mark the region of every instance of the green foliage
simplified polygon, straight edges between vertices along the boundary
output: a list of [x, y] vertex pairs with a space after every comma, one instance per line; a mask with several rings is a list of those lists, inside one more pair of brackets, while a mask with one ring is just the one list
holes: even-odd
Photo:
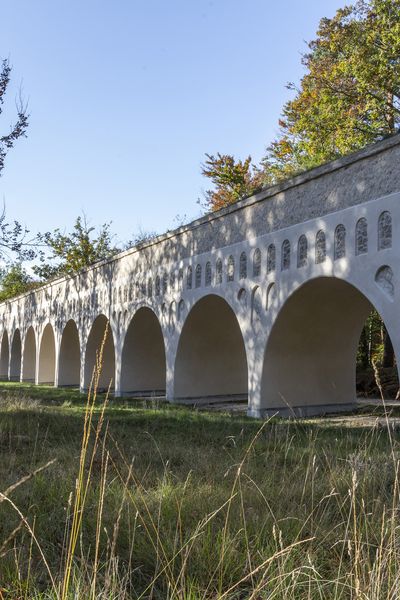
[[400, 123], [400, 0], [360, 0], [354, 4], [338, 10], [333, 18], [321, 18], [316, 38], [308, 44], [308, 51], [302, 58], [305, 74], [298, 87], [291, 83], [287, 86], [295, 92], [295, 97], [284, 105], [280, 122], [280, 134], [269, 146], [259, 168], [251, 164], [250, 157], [243, 162], [237, 161], [230, 155], [209, 156], [201, 172], [214, 183], [216, 189], [206, 192], [206, 208], [214, 210], [226, 206], [251, 193], [262, 185], [276, 182], [359, 149], [397, 131]]
[[5, 269], [4, 269], [0, 275], [0, 302], [4, 301], [26, 292], [34, 288], [37, 284], [29, 274], [25, 270], [20, 263], [16, 263]]
[[379, 314], [374, 309], [367, 319], [361, 334], [357, 355], [357, 366], [359, 370], [364, 370], [370, 368], [373, 363], [381, 367], [393, 367], [395, 362], [394, 352], [391, 340], [384, 324]]
[[153, 240], [158, 235], [156, 231], [146, 230], [139, 228], [137, 232], [133, 236], [133, 237], [124, 244], [124, 249], [128, 249], [138, 245], [144, 244], [149, 242]]
[[71, 233], [63, 233], [57, 228], [53, 233], [49, 232], [41, 235], [40, 239], [50, 251], [50, 255], [42, 258], [42, 264], [33, 267], [34, 272], [44, 280], [63, 275], [70, 275], [76, 273], [83, 268], [91, 265], [97, 261], [110, 258], [118, 251], [112, 242], [112, 235], [110, 229], [110, 223], [103, 224], [96, 235], [92, 235], [96, 227], [90, 227], [85, 218], [77, 217]]
[[[0, 136], [0, 177], [4, 166], [6, 154], [14, 145], [17, 140], [21, 137], [26, 137], [26, 133], [28, 125], [28, 116], [26, 106], [24, 106], [21, 100], [20, 100], [17, 106], [17, 120], [14, 125], [11, 126], [9, 133]], [[8, 60], [6, 59], [2, 61], [0, 71], [0, 115], [2, 115], [5, 97], [10, 80], [11, 71], [12, 69]]]
[[205, 192], [206, 203], [205, 204], [207, 210], [215, 211], [230, 205], [241, 199], [254, 193], [261, 186], [260, 172], [253, 164], [250, 155], [243, 161], [237, 160], [231, 155], [222, 155], [218, 152], [217, 156], [206, 154], [207, 159], [202, 166], [202, 174], [209, 179], [214, 185], [214, 189]]
[[381, 365], [383, 354], [383, 323], [378, 314], [374, 309], [369, 316], [364, 326], [361, 336], [357, 356], [357, 364], [359, 368], [368, 368], [374, 360]]
[[[361, 0], [354, 5], [340, 9], [332, 19], [323, 18], [320, 23], [316, 39], [309, 43], [309, 52], [303, 55], [303, 61], [306, 71], [294, 99], [285, 104], [280, 122], [281, 136], [269, 146], [263, 165], [268, 175], [279, 179], [349, 153], [395, 132], [400, 125], [400, 4], [398, 0]], [[294, 84], [289, 84], [290, 88], [295, 89]]]
[[[25, 259], [33, 259], [35, 255], [34, 242], [36, 241], [27, 239], [28, 230], [16, 221], [9, 223], [6, 217], [5, 208], [0, 215], [0, 258], [5, 259], [9, 259], [11, 255], [16, 255], [20, 260]], [[0, 135], [0, 177], [4, 168], [6, 155], [13, 148], [15, 143], [19, 138], [26, 137], [26, 133], [28, 126], [28, 119], [27, 108], [20, 99], [17, 105], [17, 119], [15, 123], [10, 126], [8, 134]], [[9, 61], [6, 59], [0, 63], [0, 117], [3, 113], [4, 105], [7, 89], [9, 85], [12, 69]]]

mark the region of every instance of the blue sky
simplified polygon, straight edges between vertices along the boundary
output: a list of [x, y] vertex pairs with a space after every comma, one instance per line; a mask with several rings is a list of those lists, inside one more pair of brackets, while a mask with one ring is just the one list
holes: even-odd
[[110, 221], [119, 241], [127, 240], [139, 228], [161, 232], [174, 226], [177, 215], [193, 218], [201, 213], [197, 202], [208, 183], [199, 172], [204, 153], [232, 153], [242, 158], [250, 154], [257, 161], [262, 156], [266, 145], [275, 137], [282, 104], [291, 96], [285, 86], [288, 81], [298, 81], [302, 73], [300, 55], [305, 49], [305, 41], [313, 38], [320, 18], [333, 15], [345, 3], [338, 0], [288, 0], [279, 2], [267, 0], [112, 0], [2, 0], [0, 27], [0, 57], [9, 57], [13, 66], [13, 82], [5, 111], [0, 119], [0, 132], [6, 130], [14, 115], [15, 98], [21, 85], [31, 113], [28, 138], [19, 142], [9, 154], [0, 184], [0, 197], [5, 199], [8, 215], [27, 224], [32, 231], [71, 227], [76, 217], [84, 211], [94, 225]]

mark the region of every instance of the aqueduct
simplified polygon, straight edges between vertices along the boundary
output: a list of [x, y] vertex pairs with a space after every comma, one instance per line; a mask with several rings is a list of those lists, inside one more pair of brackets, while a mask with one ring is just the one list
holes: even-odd
[[345, 158], [317, 168], [189, 224], [92, 266], [73, 277], [61, 278], [0, 305], [0, 378], [87, 389], [99, 346], [107, 331], [103, 359], [102, 388], [112, 382], [115, 395], [164, 394], [169, 402], [191, 398], [248, 397], [248, 414], [258, 417], [273, 413], [307, 415], [350, 408], [355, 402], [355, 358], [361, 328], [372, 307], [379, 312], [390, 335], [396, 355], [400, 361], [400, 136], [394, 136]]

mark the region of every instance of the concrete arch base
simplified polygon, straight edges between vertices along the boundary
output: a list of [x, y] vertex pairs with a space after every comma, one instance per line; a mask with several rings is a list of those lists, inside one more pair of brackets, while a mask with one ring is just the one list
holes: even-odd
[[327, 404], [289, 407], [263, 408], [258, 408], [250, 407], [247, 412], [247, 416], [255, 418], [262, 418], [262, 419], [274, 417], [287, 418], [306, 418], [316, 416], [323, 416], [329, 414], [336, 414], [350, 412], [356, 408], [357, 404], [355, 401], [345, 404]]

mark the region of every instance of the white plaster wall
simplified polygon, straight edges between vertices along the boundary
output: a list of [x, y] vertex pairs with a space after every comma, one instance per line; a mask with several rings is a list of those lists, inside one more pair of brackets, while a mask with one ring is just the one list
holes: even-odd
[[152, 310], [147, 307], [142, 307], [135, 314], [129, 326], [124, 339], [121, 358], [121, 382], [119, 390], [121, 394], [136, 392], [160, 392], [165, 393], [166, 383], [166, 365], [164, 339], [163, 333], [158, 318]]
[[[313, 218], [314, 205], [308, 205], [308, 221], [300, 211], [292, 217], [301, 221], [285, 227], [291, 214], [284, 197], [281, 201], [282, 218], [278, 227], [257, 225], [247, 216], [254, 205], [250, 201], [218, 218], [202, 222], [147, 246], [129, 251], [108, 262], [100, 263], [72, 278], [57, 280], [36, 291], [0, 305], [0, 318], [2, 342], [0, 352], [0, 377], [8, 375], [10, 359], [7, 342], [17, 328], [25, 331], [32, 325], [40, 345], [36, 362], [37, 380], [65, 384], [76, 379], [77, 340], [62, 335], [67, 322], [73, 319], [77, 327], [80, 351], [80, 386], [85, 389], [90, 381], [96, 353], [103, 338], [105, 322], [110, 322], [110, 333], [106, 345], [101, 386], [106, 388], [112, 378], [116, 394], [131, 388], [147, 390], [166, 386], [166, 397], [172, 401], [178, 397], [248, 393], [250, 414], [257, 416], [284, 406], [279, 399], [288, 396], [285, 401], [296, 407], [351, 403], [354, 399], [354, 348], [359, 329], [370, 306], [374, 306], [384, 319], [398, 357], [400, 353], [400, 261], [400, 196], [398, 192], [343, 207], [351, 196], [350, 191], [333, 187], [326, 196], [334, 174], [328, 170], [312, 183], [316, 190], [324, 188], [326, 213]], [[377, 224], [381, 211], [390, 211], [393, 221], [392, 247], [378, 251]], [[361, 216], [368, 220], [368, 253], [360, 255], [355, 254], [355, 226]], [[378, 161], [362, 164], [371, 164], [371, 170], [385, 168], [389, 181], [396, 166], [392, 149], [385, 148]], [[339, 223], [346, 227], [346, 256], [335, 261], [334, 253], [334, 230]], [[329, 277], [350, 284], [357, 293], [349, 292], [341, 296], [342, 287], [332, 283], [332, 288], [306, 287], [307, 282]], [[156, 336], [155, 322], [138, 321], [136, 329], [127, 334], [129, 325], [143, 306], [147, 306], [161, 325]], [[320, 229], [326, 234], [326, 259], [318, 265], [315, 261], [315, 238]], [[297, 243], [302, 234], [308, 240], [308, 260], [304, 267], [297, 267]], [[288, 239], [291, 246], [290, 268], [282, 271], [282, 243]], [[267, 251], [271, 243], [276, 247], [276, 268], [267, 273]], [[261, 273], [253, 274], [253, 258], [257, 248], [261, 253]], [[53, 345], [42, 335], [43, 328], [50, 321], [54, 334]], [[166, 384], [161, 370], [160, 334], [165, 348]], [[381, 267], [390, 267], [392, 274], [391, 282], [378, 279]], [[215, 295], [223, 298], [232, 311], [232, 315], [216, 306]], [[240, 277], [240, 256], [244, 252], [247, 258], [247, 275]], [[230, 256], [234, 262], [234, 281], [227, 280]], [[368, 197], [365, 180], [360, 178], [358, 193]], [[266, 199], [262, 214], [268, 222], [270, 199]], [[222, 260], [222, 281], [218, 281], [215, 268]], [[336, 183], [340, 173], [348, 173], [347, 166], [334, 170]], [[231, 235], [234, 220], [242, 235]], [[277, 220], [279, 202], [274, 200], [273, 213]], [[188, 287], [187, 276], [189, 267], [192, 271], [192, 285]], [[206, 280], [206, 265], [211, 265], [211, 280]], [[101, 328], [96, 320], [99, 314], [104, 316]], [[220, 244], [221, 232], [225, 232], [225, 243]], [[314, 373], [312, 381], [305, 376], [310, 371]], [[125, 341], [129, 350], [122, 356]], [[202, 301], [204, 310], [196, 311]], [[196, 270], [202, 274], [196, 282]]]
[[59, 358], [58, 385], [61, 386], [72, 386], [79, 387], [80, 383], [80, 367], [81, 359], [79, 335], [75, 322], [73, 320], [69, 320], [64, 329], [61, 338]]
[[34, 329], [31, 325], [26, 333], [23, 348], [22, 373], [22, 380], [28, 382], [35, 382], [36, 368], [36, 342]]
[[55, 375], [56, 355], [55, 338], [52, 325], [49, 322], [45, 327], [42, 334], [40, 344], [39, 356], [37, 374], [37, 383], [52, 384], [55, 382]]

